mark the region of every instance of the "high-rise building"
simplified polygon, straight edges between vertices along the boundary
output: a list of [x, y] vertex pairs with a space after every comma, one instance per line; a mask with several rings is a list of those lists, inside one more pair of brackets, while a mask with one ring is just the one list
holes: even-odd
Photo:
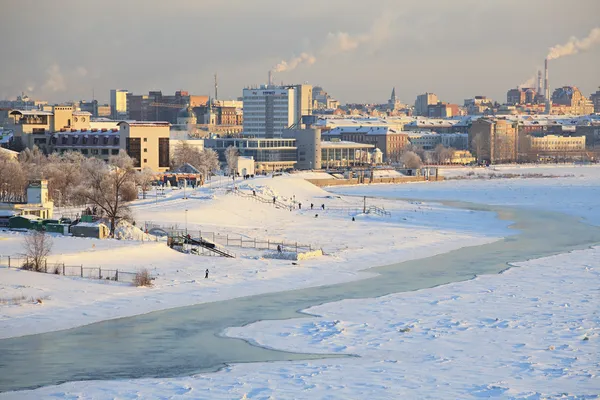
[[312, 115], [312, 85], [275, 86], [271, 85], [257, 88], [247, 88], [243, 90], [244, 118], [243, 123], [244, 135], [256, 137], [275, 138], [281, 137], [283, 130], [299, 122], [303, 115]]
[[179, 111], [189, 105], [193, 108], [206, 105], [208, 101], [208, 96], [191, 95], [186, 91], [176, 91], [174, 95], [163, 95], [161, 91], [151, 91], [146, 95], [135, 95], [131, 93], [127, 93], [127, 112], [129, 120], [146, 121], [166, 121], [172, 124], [177, 123], [177, 118]]
[[439, 100], [437, 96], [433, 93], [425, 93], [417, 96], [415, 103], [415, 114], [419, 116], [428, 116], [428, 106], [437, 104]]
[[600, 88], [599, 86], [599, 90], [594, 93], [590, 96], [590, 100], [592, 101], [594, 108], [594, 112], [596, 113], [600, 113]]
[[591, 101], [586, 98], [576, 86], [565, 86], [555, 89], [552, 95], [552, 107], [556, 113], [584, 115], [590, 114], [594, 112], [594, 106]]
[[474, 121], [469, 129], [469, 143], [471, 147], [471, 152], [475, 154], [479, 162], [499, 163], [502, 162], [515, 162], [517, 153], [517, 129], [513, 122], [509, 120], [496, 118], [481, 118]]
[[114, 119], [127, 119], [127, 97], [128, 91], [121, 89], [112, 89], [110, 92], [110, 101], [111, 117]]

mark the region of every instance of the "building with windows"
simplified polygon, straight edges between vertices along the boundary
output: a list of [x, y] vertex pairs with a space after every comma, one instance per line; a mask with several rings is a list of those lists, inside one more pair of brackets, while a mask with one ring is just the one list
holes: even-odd
[[53, 132], [63, 129], [85, 129], [90, 127], [91, 113], [84, 111], [76, 111], [73, 106], [60, 106], [52, 106], [51, 111], [31, 110], [12, 110], [9, 113], [14, 134], [15, 147], [30, 148], [36, 146], [43, 150], [47, 150], [49, 135]]
[[125, 150], [129, 156], [133, 158], [135, 168], [139, 170], [148, 167], [157, 172], [166, 171], [170, 166], [169, 124], [165, 122], [119, 122], [117, 128], [108, 129], [104, 128], [61, 129], [50, 136], [50, 145], [49, 150], [63, 153], [67, 151], [79, 152], [88, 157], [95, 157], [108, 161], [109, 157], [118, 154], [120, 150]]
[[186, 91], [178, 91], [173, 95], [163, 95], [161, 91], [151, 91], [146, 95], [136, 95], [131, 93], [127, 93], [127, 119], [139, 121], [166, 121], [172, 124], [176, 124], [178, 114], [181, 109], [189, 105], [193, 108], [205, 105], [208, 101], [208, 96], [191, 95]]
[[472, 153], [474, 153], [480, 162], [498, 163], [503, 162], [515, 162], [517, 153], [517, 124], [511, 120], [495, 118], [481, 118], [472, 122], [468, 135]]
[[297, 128], [283, 130], [283, 137], [295, 139], [297, 150], [297, 160], [296, 169], [303, 170], [311, 170], [315, 169], [348, 167], [369, 164], [375, 159], [381, 159], [379, 155], [373, 156], [375, 148], [374, 144], [368, 144], [337, 140], [337, 138], [327, 141], [322, 141], [322, 133], [321, 129], [310, 125], [301, 125]]
[[600, 113], [600, 87], [599, 90], [594, 93], [590, 96], [590, 100], [591, 100], [594, 107], [594, 112], [596, 113]]
[[594, 112], [594, 106], [592, 102], [585, 97], [577, 87], [571, 86], [566, 86], [555, 89], [552, 95], [552, 113], [557, 114], [586, 115]]
[[127, 103], [127, 99], [128, 91], [123, 89], [111, 89], [110, 92], [110, 117], [114, 119], [127, 119], [128, 115]]
[[297, 151], [295, 139], [289, 138], [254, 138], [244, 137], [242, 138], [213, 138], [204, 140], [204, 147], [212, 149], [216, 151], [222, 164], [226, 163], [225, 150], [231, 146], [237, 149], [240, 156], [248, 157], [252, 157], [255, 163], [256, 172], [281, 171], [294, 168], [297, 158]]
[[429, 116], [429, 111], [428, 109], [429, 105], [436, 105], [439, 101], [438, 96], [433, 93], [426, 93], [421, 95], [417, 96], [415, 103], [415, 114], [419, 116]]
[[395, 161], [399, 160], [400, 155], [405, 146], [409, 143], [407, 132], [399, 131], [386, 126], [340, 126], [322, 133], [323, 140], [328, 141], [334, 141], [334, 140], [366, 144], [370, 144], [382, 151], [385, 161]]
[[48, 219], [52, 218], [53, 214], [54, 203], [50, 200], [48, 192], [48, 180], [30, 180], [26, 192], [26, 202], [0, 202], [0, 224], [6, 225], [9, 217], [18, 215]]
[[411, 132], [407, 134], [411, 145], [421, 148], [424, 150], [433, 150], [437, 145], [442, 144], [442, 139], [441, 135], [434, 132]]
[[321, 143], [321, 163], [320, 168], [332, 168], [349, 167], [369, 165], [372, 163], [374, 151], [376, 150], [374, 145], [361, 143], [342, 141], [325, 141]]
[[586, 146], [586, 136], [567, 136], [548, 135], [540, 137], [530, 136], [530, 150], [534, 152], [547, 154], [548, 153], [566, 153], [581, 152], [585, 150]]
[[243, 90], [243, 131], [245, 136], [271, 138], [280, 138], [284, 129], [298, 123], [303, 115], [312, 115], [313, 104], [312, 99], [312, 85], [296, 85], [284, 86], [264, 85], [258, 88], [247, 88]]

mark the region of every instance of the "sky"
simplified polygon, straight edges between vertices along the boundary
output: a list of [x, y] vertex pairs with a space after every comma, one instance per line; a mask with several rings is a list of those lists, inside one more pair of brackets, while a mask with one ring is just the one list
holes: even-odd
[[567, 85], [578, 86], [587, 97], [600, 86], [600, 40], [581, 41], [600, 25], [600, 0], [431, 0], [427, 1], [399, 0], [343, 1], [339, 0], [227, 0], [215, 1], [193, 0], [85, 0], [0, 0], [0, 98], [16, 98], [22, 91], [34, 98], [57, 102], [96, 99], [103, 103], [108, 102], [110, 89], [121, 88], [138, 94], [158, 89], [167, 95], [181, 89], [200, 95], [214, 95], [214, 73], [218, 74], [220, 99], [234, 99], [241, 96], [243, 87], [266, 83], [268, 71], [273, 69], [275, 83], [308, 83], [321, 86], [341, 102], [386, 102], [395, 86], [398, 99], [411, 104], [419, 93], [435, 92], [441, 100], [462, 104], [464, 99], [481, 94], [502, 102], [506, 100], [506, 92], [534, 76], [553, 46], [566, 45], [568, 55], [551, 60], [549, 76], [551, 88]]

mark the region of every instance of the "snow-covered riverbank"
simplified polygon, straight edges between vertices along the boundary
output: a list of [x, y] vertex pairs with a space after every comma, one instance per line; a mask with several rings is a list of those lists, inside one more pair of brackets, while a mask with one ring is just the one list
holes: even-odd
[[[133, 207], [138, 226], [147, 221], [170, 225], [187, 226], [191, 233], [195, 230], [217, 232], [238, 237], [279, 240], [309, 244], [322, 248], [326, 256], [304, 261], [294, 266], [290, 261], [262, 258], [264, 251], [230, 247], [239, 257], [232, 259], [182, 254], [168, 248], [165, 243], [55, 237], [49, 265], [57, 263], [133, 271], [146, 268], [157, 277], [152, 288], [134, 288], [127, 284], [35, 273], [13, 269], [0, 268], [0, 297], [9, 299], [23, 297], [43, 300], [42, 305], [27, 301], [19, 305], [0, 305], [0, 339], [70, 328], [104, 320], [141, 314], [153, 311], [263, 293], [351, 281], [369, 276], [363, 269], [444, 253], [458, 248], [491, 242], [507, 234], [506, 222], [498, 221], [493, 214], [451, 209], [435, 205], [379, 200], [373, 202], [391, 211], [393, 216], [359, 215], [353, 222], [348, 210], [333, 207], [362, 209], [362, 199], [333, 195], [297, 177], [279, 177], [275, 178], [259, 178], [238, 184], [239, 189], [249, 192], [253, 189], [264, 195], [275, 196], [289, 204], [293, 198], [304, 205], [302, 210], [285, 210], [208, 188], [188, 192], [186, 201], [181, 190], [174, 191], [165, 199], [141, 200]], [[0, 232], [0, 254], [14, 254], [21, 251], [24, 235], [20, 233]], [[310, 202], [318, 208], [324, 203], [327, 210], [310, 210]], [[203, 277], [206, 268], [210, 271], [209, 280]]]
[[[280, 321], [264, 321], [247, 326], [228, 329], [227, 334], [243, 338], [270, 348], [304, 352], [355, 354], [361, 357], [320, 361], [237, 364], [218, 372], [174, 379], [148, 379], [121, 381], [74, 382], [32, 391], [0, 394], [0, 398], [157, 398], [223, 399], [314, 398], [508, 398], [527, 399], [564, 398], [568, 399], [597, 398], [600, 392], [599, 369], [600, 317], [596, 306], [600, 298], [600, 247], [523, 262], [500, 275], [481, 276], [474, 280], [406, 293], [395, 294], [375, 299], [347, 300], [311, 308], [307, 312], [320, 316]], [[584, 217], [590, 222], [600, 221], [600, 199], [597, 195], [600, 169], [590, 169], [585, 177], [484, 181], [463, 181], [408, 185], [383, 185], [337, 188], [335, 192], [377, 196], [465, 200], [474, 202], [514, 205], [561, 211]], [[410, 232], [452, 232], [487, 232], [492, 237], [506, 232], [503, 224], [480, 222], [477, 218], [488, 214], [461, 212], [428, 204], [386, 202], [400, 205], [394, 214], [398, 221], [355, 221], [378, 228], [374, 238], [381, 240], [400, 229]], [[334, 244], [338, 244], [333, 223], [345, 223], [343, 235], [356, 235], [353, 240], [376, 240], [356, 230], [347, 217], [330, 215], [327, 224], [318, 228]], [[371, 248], [365, 245], [364, 253], [356, 254], [356, 260], [373, 266]], [[395, 244], [384, 243], [376, 249], [382, 253], [385, 246], [401, 246], [400, 236], [394, 236]], [[311, 232], [311, 223], [299, 224], [299, 234]], [[287, 226], [285, 215], [303, 215], [289, 212], [277, 214]], [[348, 257], [352, 250], [339, 248], [339, 254]], [[425, 236], [412, 236], [412, 243], [419, 243]], [[398, 255], [406, 252], [408, 246], [397, 249]], [[280, 278], [283, 283], [292, 276], [284, 274]]]

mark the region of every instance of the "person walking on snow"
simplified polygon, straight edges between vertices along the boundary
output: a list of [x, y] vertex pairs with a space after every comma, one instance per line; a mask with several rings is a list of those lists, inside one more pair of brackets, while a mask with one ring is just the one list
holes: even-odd
[[302, 207], [302, 203], [298, 203], [299, 205], [299, 206], [300, 211]]
[[276, 202], [276, 198], [274, 195], [273, 200], [273, 204], [277, 203]]
[[322, 206], [321, 206], [323, 210], [325, 210], [325, 206], [323, 203]]
[[312, 211], [312, 208], [313, 210], [314, 205], [312, 202], [310, 206]]
[[209, 269], [206, 269], [205, 274], [205, 279], [208, 279], [209, 273]]

